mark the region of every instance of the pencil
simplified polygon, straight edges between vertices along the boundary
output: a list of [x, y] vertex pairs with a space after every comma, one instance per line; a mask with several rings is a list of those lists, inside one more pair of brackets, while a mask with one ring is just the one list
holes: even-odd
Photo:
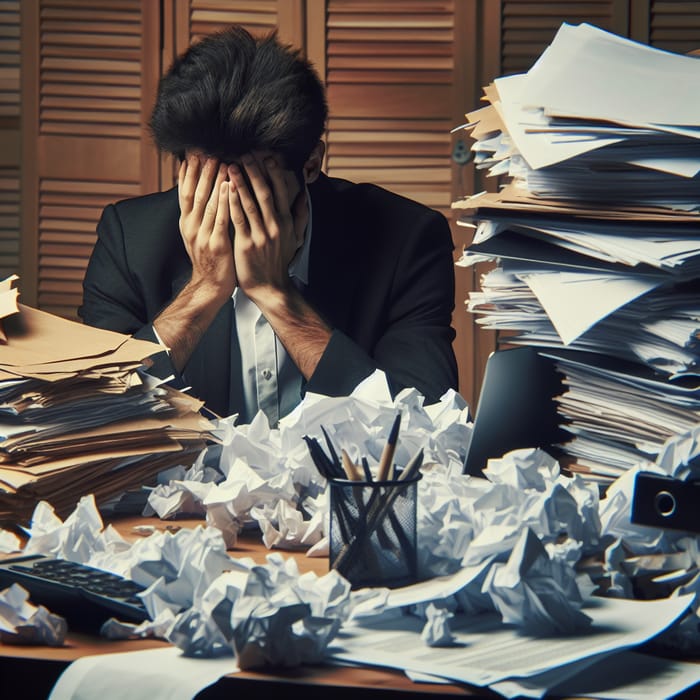
[[361, 481], [362, 479], [357, 467], [352, 461], [345, 449], [341, 449], [342, 466], [348, 479], [352, 481]]
[[378, 469], [377, 481], [386, 481], [392, 471], [393, 459], [396, 447], [401, 418], [400, 411], [395, 418], [387, 442], [384, 447], [382, 452]]

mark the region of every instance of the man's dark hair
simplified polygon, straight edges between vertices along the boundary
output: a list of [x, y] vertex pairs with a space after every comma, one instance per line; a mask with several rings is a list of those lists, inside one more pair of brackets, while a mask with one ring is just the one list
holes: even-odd
[[268, 150], [281, 155], [287, 168], [299, 172], [323, 133], [328, 115], [324, 88], [312, 65], [294, 48], [281, 44], [275, 32], [257, 39], [239, 25], [197, 41], [178, 58], [160, 81], [157, 99], [149, 125], [157, 146], [162, 150], [182, 158], [187, 150], [196, 150], [227, 163], [234, 162], [244, 153], [257, 150]]

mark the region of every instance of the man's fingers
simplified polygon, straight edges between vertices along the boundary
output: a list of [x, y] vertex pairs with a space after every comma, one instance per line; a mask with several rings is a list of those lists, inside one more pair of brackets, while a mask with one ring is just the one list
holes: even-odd
[[192, 210], [197, 183], [199, 179], [200, 167], [200, 162], [198, 156], [190, 155], [181, 163], [178, 175], [178, 194], [181, 212], [186, 215]]
[[274, 198], [275, 208], [279, 211], [283, 211], [289, 208], [289, 200], [287, 183], [283, 171], [275, 157], [267, 156], [263, 162], [271, 185]]
[[267, 235], [260, 209], [265, 198], [271, 197], [269, 187], [263, 186], [259, 168], [250, 159], [246, 158], [245, 172], [250, 182], [249, 186], [240, 165], [232, 164], [229, 168], [229, 176], [235, 184], [241, 207], [247, 220], [247, 224], [252, 235], [258, 239], [257, 243], [262, 244]]
[[228, 200], [230, 216], [234, 230], [234, 236], [245, 236], [249, 235], [249, 231], [248, 222], [242, 207], [237, 185], [233, 179], [229, 182], [228, 195]]
[[263, 211], [263, 216], [268, 227], [279, 225], [283, 231], [291, 224], [292, 211], [291, 213], [291, 204], [289, 200], [289, 190], [284, 171], [275, 157], [269, 156], [264, 161], [264, 165], [271, 185], [272, 197], [271, 207]]
[[229, 176], [234, 186], [231, 192], [235, 195], [231, 198], [232, 206], [232, 219], [236, 233], [240, 228], [245, 235], [251, 235], [257, 244], [261, 246], [266, 238], [266, 233], [256, 198], [248, 184], [239, 165], [232, 164], [229, 168]]
[[220, 202], [221, 188], [222, 183], [226, 180], [227, 174], [227, 169], [225, 165], [221, 164], [218, 168], [215, 181], [203, 213], [200, 231], [205, 232], [209, 231], [213, 225], [218, 214]]
[[185, 178], [187, 167], [187, 162], [184, 158], [180, 163], [178, 170], [178, 187], [180, 191], [182, 190]]
[[230, 220], [229, 207], [229, 182], [222, 180], [213, 194], [216, 196], [216, 211], [214, 223], [212, 231], [211, 240], [213, 250], [223, 252], [231, 249], [231, 245], [228, 233], [228, 225]]
[[204, 217], [204, 211], [211, 199], [212, 194], [215, 187], [215, 183], [219, 169], [219, 164], [217, 160], [213, 158], [206, 158], [202, 164], [201, 169], [194, 193], [193, 213], [200, 217]]

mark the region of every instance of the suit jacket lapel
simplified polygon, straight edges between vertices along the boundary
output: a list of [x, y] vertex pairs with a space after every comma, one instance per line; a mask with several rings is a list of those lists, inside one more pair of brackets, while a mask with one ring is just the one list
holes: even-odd
[[309, 284], [305, 292], [305, 297], [326, 319], [333, 326], [345, 331], [357, 282], [353, 274], [354, 264], [336, 265], [338, 259], [353, 260], [357, 252], [353, 245], [352, 232], [348, 231], [347, 222], [339, 213], [337, 196], [330, 180], [322, 172], [317, 181], [309, 187], [312, 203], [313, 220], [309, 270]]

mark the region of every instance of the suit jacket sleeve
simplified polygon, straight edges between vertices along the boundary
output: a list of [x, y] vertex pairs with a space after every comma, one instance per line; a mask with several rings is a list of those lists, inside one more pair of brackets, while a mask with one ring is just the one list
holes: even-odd
[[[410, 210], [410, 224], [394, 226], [395, 232], [384, 250], [363, 250], [363, 255], [380, 255], [384, 261], [381, 272], [374, 269], [370, 279], [362, 279], [360, 292], [354, 299], [367, 310], [364, 320], [371, 324], [374, 317], [382, 319], [376, 325], [380, 329], [369, 345], [358, 343], [352, 333], [336, 328], [315, 372], [305, 389], [327, 395], [347, 395], [362, 380], [379, 368], [385, 372], [393, 395], [407, 387], [416, 387], [425, 397], [427, 403], [435, 403], [450, 388], [458, 390], [457, 366], [452, 345], [455, 335], [451, 323], [455, 295], [453, 245], [449, 226], [445, 218], [433, 210], [422, 207]], [[376, 282], [378, 300], [369, 299]], [[378, 236], [367, 245], [377, 244]], [[377, 304], [383, 306], [380, 313], [376, 308]], [[368, 298], [363, 298], [364, 289]]]
[[[97, 227], [97, 240], [89, 261], [83, 281], [83, 301], [78, 313], [83, 322], [89, 325], [123, 333], [154, 342], [159, 343], [150, 320], [146, 297], [138, 279], [133, 275], [127, 255], [124, 230], [118, 208], [109, 204], [104, 210]], [[160, 378], [173, 378], [176, 386], [183, 383], [167, 352], [156, 350], [151, 358], [152, 364], [148, 372]]]

